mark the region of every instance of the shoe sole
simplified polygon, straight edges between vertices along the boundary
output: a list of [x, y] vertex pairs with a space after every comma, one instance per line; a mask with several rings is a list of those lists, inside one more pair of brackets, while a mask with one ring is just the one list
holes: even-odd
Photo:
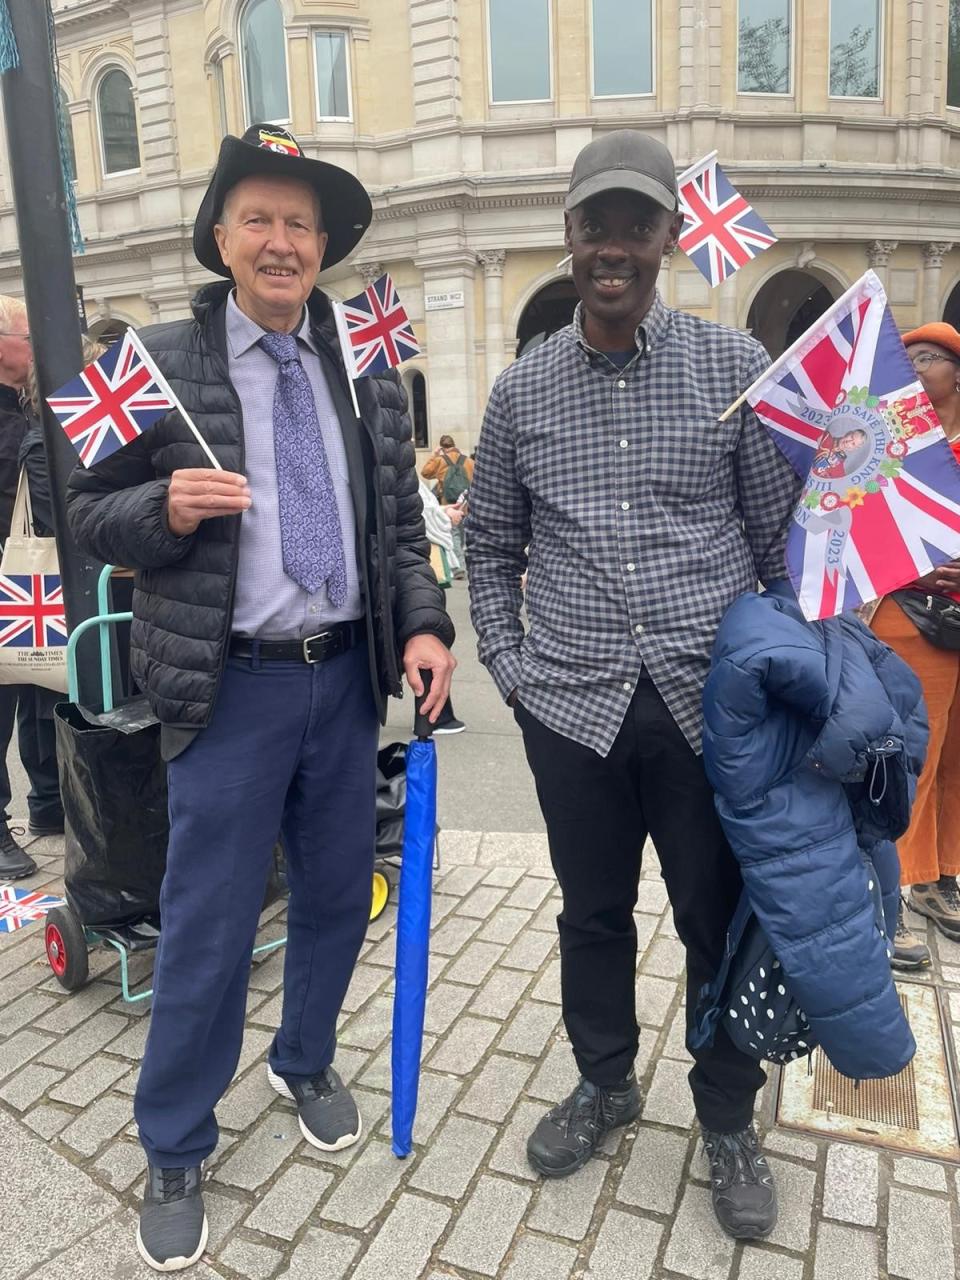
[[208, 1221], [205, 1213], [202, 1228], [200, 1242], [197, 1249], [190, 1257], [178, 1256], [162, 1262], [152, 1257], [143, 1243], [139, 1226], [137, 1233], [137, 1249], [144, 1262], [155, 1271], [162, 1272], [170, 1272], [183, 1270], [195, 1264], [201, 1257], [206, 1247], [208, 1236]]
[[30, 870], [25, 868], [15, 872], [8, 872], [0, 873], [0, 880], [17, 881], [28, 878], [34, 875], [38, 872], [38, 867], [34, 864]]
[[929, 967], [933, 961], [930, 957], [917, 961], [906, 961], [895, 957], [890, 960], [890, 967], [898, 971], [907, 972], [915, 971]]
[[435, 727], [431, 732], [435, 735], [447, 735], [445, 736], [455, 735], [464, 732], [467, 726], [463, 725], [456, 728]]
[[735, 1230], [726, 1226], [717, 1218], [719, 1224], [726, 1235], [730, 1238], [741, 1240], [762, 1240], [770, 1236], [776, 1227], [776, 1222], [766, 1229], [758, 1228], [743, 1228]]
[[[531, 1154], [528, 1147], [527, 1152], [528, 1162], [533, 1169], [544, 1178], [561, 1179], [578, 1171], [586, 1165], [602, 1144], [602, 1142], [591, 1149], [585, 1149], [572, 1164], [560, 1169], [545, 1166], [539, 1163]], [[611, 1127], [604, 1136], [604, 1142], [607, 1135], [630, 1124], [639, 1117], [642, 1107], [638, 1104], [636, 1111], [626, 1117], [617, 1124]]]
[[951, 941], [960, 942], [960, 928], [954, 930], [944, 925], [940, 917], [929, 909], [911, 899], [907, 904], [909, 910], [932, 921], [939, 932]]
[[[333, 1152], [345, 1149], [357, 1142], [362, 1134], [362, 1117], [358, 1117], [358, 1127], [355, 1133], [345, 1135], [334, 1144], [323, 1143], [305, 1125], [302, 1119], [298, 1114], [298, 1120], [301, 1133], [303, 1137], [311, 1146], [324, 1151]], [[269, 1084], [279, 1095], [291, 1101], [296, 1102], [294, 1095], [282, 1077], [273, 1072], [268, 1063], [267, 1070], [267, 1076]]]

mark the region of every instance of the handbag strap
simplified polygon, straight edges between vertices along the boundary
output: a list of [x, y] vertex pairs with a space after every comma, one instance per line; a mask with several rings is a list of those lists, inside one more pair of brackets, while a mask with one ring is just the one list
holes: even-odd
[[16, 495], [11, 518], [11, 533], [20, 536], [30, 536], [33, 532], [33, 518], [26, 467], [22, 467], [20, 471]]

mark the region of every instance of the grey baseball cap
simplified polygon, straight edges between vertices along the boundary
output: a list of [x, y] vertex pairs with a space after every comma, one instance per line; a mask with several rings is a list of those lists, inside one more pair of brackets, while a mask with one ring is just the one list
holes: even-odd
[[678, 209], [675, 162], [668, 148], [651, 136], [634, 129], [621, 129], [601, 135], [581, 150], [574, 163], [564, 207], [568, 212], [588, 199], [608, 190], [627, 190], [649, 197], [672, 213]]

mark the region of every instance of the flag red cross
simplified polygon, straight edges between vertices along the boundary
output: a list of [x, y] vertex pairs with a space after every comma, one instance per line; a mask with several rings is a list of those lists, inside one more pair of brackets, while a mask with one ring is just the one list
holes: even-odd
[[138, 363], [132, 372], [120, 375], [113, 386], [96, 363], [91, 365], [84, 371], [84, 376], [96, 401], [89, 410], [71, 421], [63, 428], [72, 442], [107, 419], [126, 445], [141, 435], [140, 428], [130, 412], [131, 400], [152, 382], [151, 372], [144, 363]]
[[[46, 647], [48, 643], [48, 624], [60, 631], [66, 631], [65, 609], [58, 575], [47, 576], [48, 583], [51, 578], [58, 585], [51, 591], [45, 591], [44, 575], [30, 575], [28, 589], [21, 589], [16, 581], [10, 578], [0, 579], [0, 645], [9, 644], [26, 631], [32, 632], [30, 643], [35, 647]], [[17, 597], [11, 601], [10, 595]]]
[[406, 323], [406, 315], [395, 293], [393, 295], [395, 302], [389, 309], [385, 310], [376, 289], [371, 287], [366, 290], [366, 296], [374, 317], [373, 322], [351, 325], [351, 343], [355, 349], [368, 343], [383, 341], [390, 367], [399, 363], [403, 358], [397, 349], [394, 339], [394, 333], [397, 327], [397, 312], [401, 313], [403, 322]]
[[739, 268], [751, 260], [752, 255], [732, 232], [730, 224], [743, 214], [751, 210], [751, 206], [738, 191], [715, 210], [708, 203], [696, 182], [692, 182], [684, 187], [683, 198], [691, 214], [697, 221], [689, 224], [682, 234], [682, 247], [685, 253], [690, 254], [711, 238], [715, 239]]

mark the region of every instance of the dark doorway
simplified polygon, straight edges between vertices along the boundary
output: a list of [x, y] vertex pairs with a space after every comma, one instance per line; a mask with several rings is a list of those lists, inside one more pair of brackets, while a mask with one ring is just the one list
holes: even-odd
[[[960, 328], [960, 283], [951, 292], [945, 306], [943, 320], [956, 328]], [[923, 323], [928, 322], [925, 316]]]
[[751, 306], [748, 318], [748, 327], [755, 337], [764, 344], [772, 358], [776, 359], [805, 332], [835, 301], [834, 293], [819, 278], [806, 271], [792, 268], [779, 273], [763, 285]]
[[127, 322], [116, 318], [110, 318], [93, 323], [90, 329], [90, 336], [95, 338], [105, 346], [110, 347], [124, 334], [129, 326]]
[[410, 382], [410, 395], [415, 447], [419, 449], [428, 447], [428, 417], [425, 376], [418, 371], [412, 374]]
[[538, 346], [554, 333], [571, 323], [579, 296], [571, 279], [562, 279], [548, 284], [532, 298], [525, 308], [518, 325], [516, 354], [518, 358]]

